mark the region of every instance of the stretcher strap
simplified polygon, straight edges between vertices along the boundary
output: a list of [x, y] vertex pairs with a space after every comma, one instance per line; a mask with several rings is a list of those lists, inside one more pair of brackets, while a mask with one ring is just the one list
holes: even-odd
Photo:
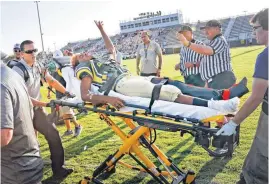
[[154, 102], [154, 101], [159, 99], [160, 92], [161, 90], [162, 84], [158, 84], [154, 86], [152, 93], [151, 100], [149, 106], [149, 110], [151, 111], [152, 106]]
[[168, 84], [167, 83], [169, 79], [169, 78], [166, 77], [164, 78], [159, 82], [161, 83], [156, 84], [153, 89], [150, 103], [149, 108], [149, 109], [151, 112], [151, 108], [155, 100], [158, 100], [159, 98], [160, 93], [162, 85]]

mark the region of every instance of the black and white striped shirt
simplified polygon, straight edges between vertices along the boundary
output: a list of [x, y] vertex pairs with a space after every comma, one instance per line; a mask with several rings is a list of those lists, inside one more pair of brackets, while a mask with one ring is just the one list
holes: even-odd
[[220, 34], [219, 34], [212, 40], [210, 42], [208, 46], [212, 47], [214, 54], [212, 55], [205, 55], [201, 62], [199, 70], [201, 75], [201, 78], [205, 81], [210, 81], [212, 78], [214, 76], [225, 71], [232, 71], [231, 60], [230, 49], [228, 44], [225, 38]]
[[[181, 75], [185, 76], [194, 75], [195, 75], [199, 73], [199, 68], [197, 67], [186, 68], [185, 65], [186, 62], [190, 62], [194, 64], [201, 61], [204, 56], [194, 51], [187, 47], [182, 47], [180, 53], [180, 69]], [[201, 42], [193, 39], [191, 42], [196, 44], [205, 45]]]

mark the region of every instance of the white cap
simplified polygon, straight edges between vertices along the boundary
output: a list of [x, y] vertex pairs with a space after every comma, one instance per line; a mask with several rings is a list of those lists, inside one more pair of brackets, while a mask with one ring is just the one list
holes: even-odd
[[62, 54], [61, 50], [56, 50], [53, 54], [53, 58], [59, 57], [63, 57], [63, 52]]

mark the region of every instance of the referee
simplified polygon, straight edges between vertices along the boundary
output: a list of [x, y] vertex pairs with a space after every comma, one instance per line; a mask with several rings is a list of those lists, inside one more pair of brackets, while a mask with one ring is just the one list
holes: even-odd
[[210, 42], [207, 46], [202, 45], [191, 42], [187, 40], [183, 34], [178, 33], [177, 37], [180, 42], [186, 47], [200, 54], [204, 55], [204, 56], [201, 62], [199, 70], [200, 70], [201, 78], [207, 83], [209, 88], [218, 89], [227, 89], [231, 87], [236, 82], [236, 78], [233, 72], [231, 64], [231, 59], [229, 45], [224, 37], [221, 33], [221, 24], [216, 20], [211, 20], [206, 23], [206, 26], [200, 29], [205, 30], [205, 33]]
[[[199, 69], [200, 63], [203, 57], [204, 56], [200, 54], [196, 52], [195, 52], [189, 48], [185, 47], [182, 47], [180, 53], [180, 63], [176, 64], [175, 69], [176, 70], [180, 70], [182, 76], [183, 74], [184, 78], [186, 84], [190, 84], [196, 86], [203, 87], [205, 86], [205, 82], [203, 81], [199, 72]], [[199, 41], [194, 39], [193, 36], [192, 30], [190, 26], [184, 25], [186, 26], [182, 26], [179, 32], [179, 33], [183, 34], [186, 39], [192, 43], [203, 45], [205, 45], [203, 43]]]

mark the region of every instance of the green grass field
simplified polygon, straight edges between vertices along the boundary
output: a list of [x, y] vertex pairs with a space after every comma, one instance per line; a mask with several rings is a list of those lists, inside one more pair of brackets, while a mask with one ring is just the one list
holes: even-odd
[[[168, 157], [172, 158], [175, 164], [181, 168], [194, 170], [197, 175], [196, 183], [201, 184], [217, 183], [222, 184], [234, 184], [239, 178], [243, 162], [250, 148], [256, 129], [260, 108], [258, 108], [252, 115], [247, 118], [241, 127], [240, 146], [236, 148], [232, 159], [216, 159], [209, 156], [206, 151], [199, 146], [195, 144], [191, 136], [185, 134], [182, 139], [178, 132], [170, 133], [172, 132], [157, 131], [157, 139], [156, 144]], [[88, 116], [79, 117], [78, 120], [83, 126], [83, 132], [79, 137], [75, 138], [71, 136], [62, 138], [65, 153], [66, 163], [67, 167], [74, 168], [74, 172], [60, 183], [70, 184], [79, 182], [84, 176], [91, 175], [96, 167], [107, 158], [108, 155], [114, 153], [122, 143], [119, 137], [108, 127], [106, 123], [100, 120], [97, 114], [89, 112]], [[256, 57], [262, 51], [263, 47], [256, 46], [254, 47], [240, 48], [232, 49], [232, 63], [238, 82], [245, 76], [248, 78], [248, 86], [251, 92], [252, 76]], [[109, 184], [116, 183], [132, 184], [139, 183], [156, 183], [152, 180], [150, 175], [143, 175], [136, 171], [125, 168], [118, 164], [116, 173], [112, 174], [109, 178], [102, 182]], [[175, 79], [182, 80], [179, 73], [174, 70], [174, 66], [179, 60], [179, 55], [168, 55], [164, 57], [162, 75], [171, 77]], [[52, 173], [49, 165], [50, 159], [50, 154], [47, 143], [43, 136], [39, 134], [39, 139], [41, 146], [41, 153], [44, 160], [47, 163], [44, 169], [44, 180], [51, 177]], [[135, 74], [135, 60], [127, 60], [123, 62]], [[130, 131], [126, 125], [117, 118], [111, 118], [126, 132]], [[66, 129], [64, 125], [59, 125], [58, 129], [61, 135], [63, 134]], [[127, 156], [122, 159], [128, 163], [135, 163]], [[241, 106], [249, 95], [248, 94], [241, 98]], [[42, 89], [43, 98], [45, 99], [47, 95], [47, 91]]]

